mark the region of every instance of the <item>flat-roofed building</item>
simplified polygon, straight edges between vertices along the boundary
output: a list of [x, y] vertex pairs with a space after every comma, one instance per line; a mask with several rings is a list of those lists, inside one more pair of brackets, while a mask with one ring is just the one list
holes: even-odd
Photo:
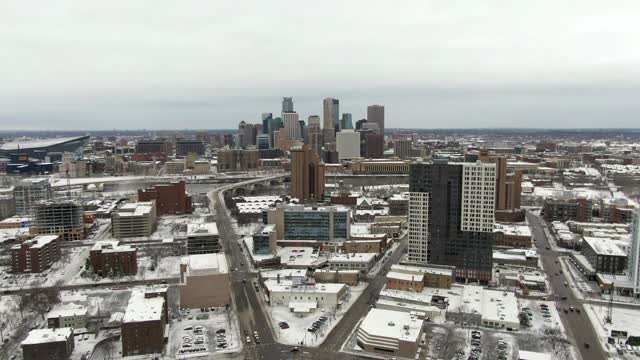
[[350, 167], [353, 174], [366, 174], [371, 175], [394, 174], [409, 174], [410, 160], [406, 160], [368, 159], [361, 159], [359, 160], [353, 160], [348, 166]]
[[395, 355], [406, 358], [414, 358], [417, 352], [419, 343], [423, 333], [424, 320], [422, 320], [416, 315], [409, 313], [397, 311], [372, 308], [359, 326], [356, 337], [358, 346], [368, 352], [372, 352], [387, 355]]
[[528, 225], [505, 224], [497, 223], [494, 226], [494, 232], [495, 236], [494, 241], [494, 246], [519, 247], [530, 248], [532, 245], [532, 237], [531, 230]]
[[215, 253], [219, 252], [221, 248], [217, 224], [213, 222], [209, 223], [189, 223], [187, 226], [186, 242], [187, 246], [187, 254], [191, 255], [196, 254], [200, 254]]
[[21, 344], [23, 360], [41, 360], [45, 359], [52, 360], [59, 360], [68, 359], [71, 355], [74, 349], [74, 333], [73, 329], [69, 327], [52, 329], [35, 329], [30, 331], [26, 339]]
[[83, 209], [81, 204], [73, 200], [44, 200], [31, 205], [32, 219], [30, 230], [30, 234], [51, 234], [60, 235], [61, 239], [65, 241], [78, 240], [83, 240], [85, 236], [84, 232]]
[[328, 261], [328, 267], [332, 270], [357, 270], [363, 273], [367, 273], [372, 268], [379, 253], [345, 253], [343, 254], [335, 254], [330, 257]]
[[75, 329], [86, 328], [87, 324], [87, 308], [82, 306], [74, 307], [55, 309], [50, 311], [47, 315], [47, 322], [48, 328], [63, 328], [67, 327]]
[[180, 267], [180, 282], [178, 286], [180, 293], [180, 306], [183, 308], [217, 307], [226, 305], [231, 303], [229, 270], [224, 253], [215, 253], [213, 254], [203, 254], [191, 255], [183, 257]]
[[583, 239], [583, 244], [582, 253], [593, 267], [595, 271], [600, 273], [617, 274], [623, 273], [627, 266], [628, 259], [628, 255], [623, 251], [611, 239], [590, 237], [585, 236]]
[[277, 242], [276, 224], [268, 224], [262, 226], [254, 233], [252, 237], [253, 241], [253, 254], [261, 255], [270, 254], [276, 254]]
[[112, 233], [115, 238], [140, 237], [149, 236], [156, 230], [156, 205], [154, 201], [146, 202], [126, 203], [116, 210], [112, 215]]
[[91, 249], [89, 259], [93, 272], [102, 275], [136, 275], [138, 270], [137, 265], [137, 250], [129, 245], [120, 245], [118, 241], [113, 241], [106, 240], [102, 241], [97, 241]]
[[189, 214], [193, 212], [192, 204], [192, 200], [190, 195], [186, 193], [186, 187], [185, 182], [182, 180], [164, 184], [158, 184], [150, 188], [138, 190], [138, 199], [140, 202], [155, 201], [158, 215], [174, 214]]
[[19, 244], [13, 245], [10, 250], [11, 252], [11, 258], [12, 272], [16, 273], [21, 272], [26, 272], [39, 273], [51, 267], [55, 262], [59, 261], [61, 254], [60, 245], [61, 241], [59, 235], [42, 235], [25, 241]]
[[[424, 287], [435, 288], [450, 288], [453, 281], [454, 270], [452, 267], [436, 266], [421, 266], [415, 265], [393, 264], [387, 276], [387, 287], [391, 289], [406, 290], [412, 289], [418, 291], [417, 288], [423, 289]], [[416, 285], [414, 286], [413, 282], [418, 280], [422, 281], [422, 286]]]
[[122, 357], [128, 356], [150, 354], [163, 354], [165, 335], [165, 328], [167, 320], [165, 314], [167, 305], [163, 297], [146, 297], [144, 291], [134, 291], [132, 293], [122, 321], [121, 329], [122, 349]]

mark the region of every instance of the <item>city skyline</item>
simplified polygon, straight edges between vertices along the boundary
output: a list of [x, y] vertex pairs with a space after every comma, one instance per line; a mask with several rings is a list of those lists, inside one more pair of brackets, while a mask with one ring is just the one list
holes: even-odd
[[[543, 0], [530, 6], [496, 2], [471, 3], [412, 2], [391, 8], [384, 3], [360, 3], [338, 4], [341, 12], [336, 13], [331, 5], [313, 4], [302, 12], [294, 3], [261, 4], [206, 4], [195, 6], [158, 1], [133, 7], [115, 1], [103, 6], [66, 0], [54, 6], [31, 7], [19, 1], [7, 1], [0, 5], [0, 43], [8, 55], [0, 59], [3, 86], [0, 90], [0, 129], [165, 129], [174, 128], [213, 129], [241, 121], [256, 122], [262, 112], [279, 113], [281, 96], [294, 96], [300, 118], [322, 114], [322, 98], [331, 97], [340, 99], [341, 112], [353, 114], [354, 121], [365, 117], [367, 104], [385, 104], [387, 128], [560, 128], [636, 127], [635, 115], [640, 108], [635, 98], [640, 86], [640, 53], [631, 45], [640, 33], [640, 27], [633, 15], [639, 4], [618, 2], [615, 7], [596, 2], [576, 6]], [[340, 24], [333, 31], [300, 25], [314, 22]], [[153, 21], [148, 21], [149, 7], [154, 9]], [[319, 54], [336, 54], [333, 61]]]

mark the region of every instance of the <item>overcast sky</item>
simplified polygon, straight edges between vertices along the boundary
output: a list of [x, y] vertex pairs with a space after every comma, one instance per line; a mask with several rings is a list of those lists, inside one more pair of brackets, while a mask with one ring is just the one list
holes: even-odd
[[388, 127], [450, 128], [457, 127], [637, 127], [640, 110], [640, 1], [533, 0], [351, 1], [184, 1], [23, 1], [4, 0], [0, 2], [0, 129], [107, 129], [236, 128], [238, 121], [258, 122], [262, 112], [280, 113], [281, 96], [294, 96], [295, 109], [304, 118], [321, 113], [323, 97], [340, 98], [341, 112], [352, 112], [354, 121], [366, 116], [367, 104], [385, 104]]

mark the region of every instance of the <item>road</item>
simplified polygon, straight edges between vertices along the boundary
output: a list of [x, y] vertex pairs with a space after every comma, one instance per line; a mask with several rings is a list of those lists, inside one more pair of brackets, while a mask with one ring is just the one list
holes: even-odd
[[[240, 327], [240, 332], [251, 334], [256, 330], [259, 334], [262, 343], [257, 345], [253, 342], [249, 345], [245, 345], [242, 354], [244, 359], [267, 359], [271, 360], [288, 359], [367, 359], [367, 357], [356, 356], [339, 352], [341, 346], [353, 330], [354, 325], [365, 315], [369, 308], [367, 303], [372, 295], [377, 295], [384, 284], [384, 271], [380, 271], [380, 275], [376, 276], [361, 296], [329, 334], [324, 344], [317, 348], [308, 348], [300, 346], [300, 351], [295, 353], [290, 352], [291, 346], [279, 344], [275, 341], [273, 331], [262, 304], [250, 283], [257, 278], [257, 274], [251, 272], [237, 241], [239, 237], [234, 230], [231, 217], [226, 209], [222, 193], [229, 188], [241, 185], [248, 185], [253, 181], [247, 181], [216, 189], [208, 193], [212, 213], [215, 213], [218, 230], [230, 268], [237, 268], [239, 270], [231, 273], [231, 286], [233, 306], [238, 316]], [[385, 268], [398, 261], [406, 247], [406, 241], [403, 241], [401, 247], [391, 256], [386, 260]], [[268, 178], [253, 180], [259, 182]], [[242, 279], [246, 279], [246, 284], [242, 283]]]
[[[548, 274], [552, 292], [558, 296], [557, 304], [562, 309], [567, 309], [572, 306], [581, 310], [579, 314], [575, 312], [564, 313], [564, 311], [559, 311], [560, 317], [570, 339], [574, 339], [575, 347], [579, 352], [583, 360], [599, 360], [607, 358], [601, 347], [601, 344], [581, 302], [569, 288], [565, 287], [565, 283], [567, 274], [559, 275], [555, 275], [561, 269], [558, 257], [563, 254], [552, 250], [548, 240], [544, 231], [545, 223], [541, 218], [532, 214], [527, 214], [527, 218], [532, 228], [533, 239], [537, 242], [539, 256], [543, 264], [545, 272]], [[585, 342], [591, 345], [588, 349], [584, 346]], [[565, 296], [567, 300], [559, 300]]]

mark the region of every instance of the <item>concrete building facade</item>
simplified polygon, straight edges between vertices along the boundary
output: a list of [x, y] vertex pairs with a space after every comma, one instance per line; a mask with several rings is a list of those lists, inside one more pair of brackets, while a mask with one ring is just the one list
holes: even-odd
[[115, 238], [140, 237], [149, 236], [155, 231], [157, 218], [156, 213], [156, 206], [155, 201], [146, 201], [148, 202], [127, 203], [119, 207], [112, 215], [112, 233]]
[[219, 253], [217, 254], [208, 254], [190, 255], [183, 258], [180, 267], [180, 282], [178, 286], [180, 294], [180, 308], [189, 308], [217, 307], [231, 304], [229, 268], [226, 261], [225, 254]]

